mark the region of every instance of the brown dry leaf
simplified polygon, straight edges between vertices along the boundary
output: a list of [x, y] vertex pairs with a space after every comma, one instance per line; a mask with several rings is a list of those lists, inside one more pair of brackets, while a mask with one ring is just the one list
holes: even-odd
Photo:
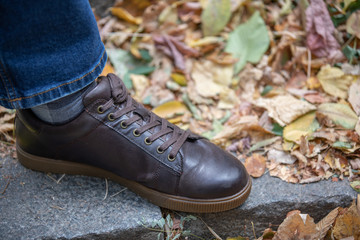
[[241, 132], [243, 129], [252, 125], [256, 125], [258, 124], [258, 120], [256, 116], [243, 116], [234, 123], [230, 125], [225, 125], [222, 131], [217, 134], [212, 140], [212, 141], [216, 142], [220, 142], [219, 143], [224, 141], [229, 140], [241, 134]]
[[245, 163], [244, 165], [248, 172], [251, 176], [256, 178], [261, 176], [265, 173], [266, 167], [266, 160], [262, 155], [258, 154], [254, 153], [256, 154], [252, 154], [250, 157], [246, 158]]
[[349, 161], [349, 162], [351, 166], [351, 168], [355, 170], [359, 170], [360, 168], [360, 159], [358, 158], [354, 159]]
[[195, 57], [199, 55], [198, 51], [194, 49], [189, 47], [184, 43], [180, 41], [176, 38], [172, 36], [166, 35], [153, 35], [153, 39], [155, 43], [156, 48], [164, 52], [165, 55], [172, 58], [176, 67], [181, 70], [185, 70], [185, 57], [183, 56], [190, 56]]
[[156, 30], [159, 26], [158, 17], [166, 6], [168, 4], [162, 1], [157, 2], [157, 3], [150, 6], [145, 9], [143, 16], [143, 22], [142, 26], [143, 26], [146, 32], [152, 32]]
[[340, 50], [340, 46], [333, 34], [335, 30], [335, 28], [328, 12], [326, 4], [323, 0], [312, 0], [309, 6], [306, 10], [306, 30], [307, 34], [306, 43], [311, 52], [318, 57], [325, 57], [331, 59], [339, 59], [343, 58], [343, 54]]
[[356, 239], [360, 239], [360, 205], [353, 201], [352, 205], [351, 205], [345, 213], [337, 217], [333, 230], [333, 234], [336, 239], [341, 239], [353, 236], [355, 240]]
[[297, 239], [302, 239], [313, 240], [318, 239], [318, 234], [316, 230], [316, 225], [314, 222], [313, 218], [312, 218], [307, 214], [294, 213], [286, 218], [281, 224], [278, 229], [273, 239], [274, 240]]
[[290, 123], [297, 118], [306, 113], [312, 110], [314, 110], [317, 108], [315, 106], [305, 101], [301, 101], [290, 95], [283, 95], [272, 98], [268, 99], [265, 98], [261, 98], [254, 102], [256, 106], [262, 107], [267, 109], [271, 118], [272, 118], [282, 126]]
[[267, 154], [267, 156], [268, 160], [272, 160], [277, 163], [287, 164], [291, 164], [295, 163], [296, 159], [296, 158], [290, 155], [290, 154], [283, 151], [278, 150], [274, 149], [271, 149]]
[[327, 65], [326, 65], [321, 68], [321, 69], [317, 75], [317, 77], [320, 81], [321, 85], [325, 92], [333, 96], [338, 97], [345, 99], [347, 98], [348, 94], [348, 90], [353, 80], [352, 76], [345, 75], [343, 71], [341, 69]]
[[357, 81], [351, 84], [349, 91], [349, 95], [348, 100], [350, 103], [352, 107], [358, 116], [360, 116], [360, 80]]
[[353, 12], [347, 20], [346, 25], [346, 29], [348, 33], [354, 35], [358, 38], [360, 39], [360, 10], [356, 10], [358, 11]]
[[316, 224], [316, 228], [319, 233], [318, 237], [319, 239], [323, 239], [326, 235], [329, 230], [332, 226], [339, 213], [339, 208], [336, 208], [329, 213], [329, 214]]
[[299, 179], [293, 174], [297, 171], [293, 165], [286, 165], [278, 163], [272, 160], [273, 161], [267, 162], [267, 167], [269, 170], [270, 176], [278, 177], [284, 181], [292, 183], [298, 183], [299, 181]]

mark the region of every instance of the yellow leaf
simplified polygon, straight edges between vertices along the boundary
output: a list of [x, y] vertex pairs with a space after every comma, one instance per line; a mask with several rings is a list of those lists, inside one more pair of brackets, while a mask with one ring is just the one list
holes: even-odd
[[115, 71], [113, 67], [108, 63], [109, 64], [106, 64], [101, 74], [99, 75], [105, 76], [110, 73], [115, 73]]
[[189, 44], [190, 47], [200, 47], [216, 43], [222, 42], [224, 40], [221, 38], [212, 36], [208, 36], [200, 39], [191, 41]]
[[323, 66], [317, 75], [317, 77], [319, 80], [321, 85], [325, 92], [333, 96], [343, 98], [347, 98], [348, 94], [348, 90], [353, 80], [353, 77], [344, 74], [344, 72], [340, 69], [335, 67], [331, 67], [328, 65], [324, 66]]
[[130, 51], [134, 57], [135, 56], [137, 59], [141, 59], [142, 57], [140, 52], [138, 48], [139, 46], [139, 40], [136, 40], [132, 42], [130, 46]]
[[309, 89], [315, 89], [320, 87], [321, 86], [319, 80], [315, 77], [311, 77], [307, 79], [307, 85]]
[[285, 127], [283, 131], [283, 136], [286, 140], [295, 142], [300, 140], [301, 136], [307, 136], [314, 132], [318, 127], [319, 129], [319, 124], [316, 119], [315, 117], [316, 117], [315, 111], [312, 111], [298, 118], [290, 124]]
[[138, 25], [142, 23], [142, 18], [138, 17], [135, 17], [131, 15], [128, 11], [120, 7], [114, 7], [110, 9], [112, 14], [113, 15], [130, 23], [136, 24]]
[[187, 81], [184, 75], [182, 74], [173, 73], [172, 75], [171, 73], [171, 78], [178, 84], [181, 86], [185, 86], [187, 85]]
[[336, 124], [341, 126], [347, 129], [354, 129], [356, 125], [358, 119], [357, 115], [353, 111], [348, 105], [336, 103], [324, 103], [319, 106], [317, 111], [322, 114], [326, 116], [330, 119]]
[[153, 109], [153, 112], [159, 116], [163, 118], [172, 119], [170, 118], [175, 118], [181, 115], [182, 115], [188, 111], [187, 107], [181, 102], [177, 101], [169, 101], [171, 102], [167, 102]]

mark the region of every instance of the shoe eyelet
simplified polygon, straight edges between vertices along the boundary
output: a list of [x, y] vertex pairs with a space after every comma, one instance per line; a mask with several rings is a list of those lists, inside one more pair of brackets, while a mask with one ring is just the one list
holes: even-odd
[[108, 120], [113, 121], [115, 120], [114, 115], [113, 113], [109, 113], [108, 116]]
[[104, 105], [99, 105], [97, 109], [97, 112], [100, 114], [104, 113], [103, 106]]
[[164, 150], [161, 150], [160, 147], [161, 146], [157, 147], [157, 153], [161, 154], [164, 153]]
[[152, 142], [148, 140], [150, 139], [147, 137], [144, 139], [145, 144], [150, 145], [152, 144]]
[[169, 153], [168, 158], [168, 159], [171, 163], [172, 162], [176, 159], [176, 156], [171, 156]]
[[135, 129], [133, 130], [133, 134], [135, 137], [139, 137], [141, 134], [137, 131], [139, 130]]
[[121, 127], [121, 128], [125, 129], [129, 126], [124, 122], [126, 121], [121, 121], [120, 125]]

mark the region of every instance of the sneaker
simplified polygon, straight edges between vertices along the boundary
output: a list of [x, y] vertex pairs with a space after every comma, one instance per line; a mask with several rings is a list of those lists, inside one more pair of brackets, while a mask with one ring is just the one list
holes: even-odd
[[60, 125], [49, 125], [40, 120], [28, 109], [18, 110], [15, 122], [16, 146], [19, 161], [26, 167], [37, 171], [66, 174], [86, 175], [110, 179], [124, 186], [158, 206], [178, 211], [203, 213], [224, 211], [237, 207], [243, 203], [249, 195], [251, 187], [251, 180], [242, 163], [235, 157], [210, 142], [206, 139], [189, 131], [185, 131], [154, 114], [138, 103], [130, 96], [123, 82], [115, 74], [110, 74], [105, 77], [98, 78], [97, 83], [92, 85], [83, 96], [83, 103], [86, 109], [77, 118], [68, 123]]

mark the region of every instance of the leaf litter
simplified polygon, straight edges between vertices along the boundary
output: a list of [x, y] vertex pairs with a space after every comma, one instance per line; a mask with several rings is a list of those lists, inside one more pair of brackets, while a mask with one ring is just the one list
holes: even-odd
[[[114, 72], [122, 77], [131, 94], [148, 108], [184, 129], [189, 129], [208, 138], [214, 143], [231, 152], [243, 161], [252, 176], [259, 177], [268, 171], [270, 175], [291, 183], [308, 183], [329, 179], [336, 181], [348, 177], [353, 190], [360, 192], [360, 58], [359, 4], [353, 0], [337, 1], [309, 0], [292, 1], [240, 0], [223, 1], [209, 0], [177, 1], [136, 0], [132, 1], [117, 1], [109, 11], [110, 15], [98, 20], [100, 34], [110, 57], [103, 74]], [[260, 239], [332, 239], [359, 239], [360, 220], [360, 204], [355, 202], [348, 208], [337, 208], [317, 224], [309, 215], [296, 211], [290, 212], [276, 232], [268, 228]], [[14, 112], [0, 108], [0, 132], [2, 142], [14, 142], [12, 135]]]
[[[132, 95], [146, 106], [180, 127], [204, 136], [221, 147], [231, 152], [244, 162], [247, 169], [253, 177], [259, 177], [268, 171], [270, 175], [292, 183], [308, 183], [329, 179], [337, 181], [348, 177], [355, 191], [360, 191], [360, 72], [359, 5], [354, 1], [338, 1], [326, 2], [322, 0], [280, 1], [203, 0], [199, 1], [155, 1], [118, 1], [112, 9], [112, 15], [99, 20], [98, 23], [113, 71], [122, 76]], [[310, 216], [295, 212], [287, 218], [277, 232], [267, 230], [268, 239], [289, 239], [295, 229], [299, 234], [297, 239], [322, 239], [332, 228], [335, 217], [331, 216], [316, 225]]]

